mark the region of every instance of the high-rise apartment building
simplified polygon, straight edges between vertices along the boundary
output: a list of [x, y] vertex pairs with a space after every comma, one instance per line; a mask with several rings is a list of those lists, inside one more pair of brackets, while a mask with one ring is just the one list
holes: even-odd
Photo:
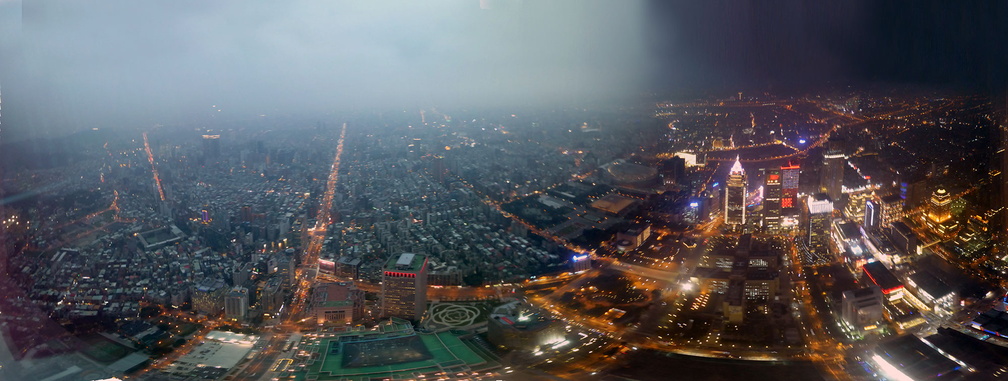
[[416, 321], [420, 320], [426, 308], [427, 270], [428, 259], [426, 255], [409, 253], [391, 256], [384, 267], [382, 282], [381, 313], [385, 317], [396, 317]]

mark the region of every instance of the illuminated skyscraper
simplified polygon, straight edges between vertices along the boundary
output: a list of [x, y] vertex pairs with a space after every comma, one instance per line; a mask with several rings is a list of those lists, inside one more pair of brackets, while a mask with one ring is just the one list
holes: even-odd
[[800, 165], [788, 163], [790, 164], [781, 167], [781, 173], [782, 181], [781, 206], [785, 213], [796, 214], [792, 209], [796, 208], [795, 201], [798, 193], [800, 169]]
[[805, 258], [805, 264], [811, 265], [828, 263], [828, 251], [833, 207], [833, 203], [826, 194], [817, 194], [808, 197], [806, 201], [807, 227], [805, 242], [807, 250]]
[[725, 212], [725, 223], [737, 226], [744, 226], [746, 221], [746, 175], [738, 157], [737, 158], [731, 169], [726, 183]]
[[407, 253], [391, 256], [385, 265], [382, 279], [381, 312], [383, 317], [397, 317], [414, 321], [420, 321], [426, 308], [427, 274], [428, 259], [426, 255]]
[[880, 224], [880, 206], [878, 201], [872, 199], [868, 199], [865, 203], [864, 218], [864, 222], [863, 224], [864, 228], [869, 230], [877, 228]]
[[781, 201], [782, 197], [782, 185], [781, 170], [773, 168], [767, 171], [764, 184], [763, 209], [763, 227], [772, 233], [780, 227], [782, 205]]
[[959, 229], [958, 223], [952, 218], [951, 209], [952, 199], [950, 194], [944, 189], [940, 188], [933, 192], [932, 196], [929, 201], [926, 222], [930, 230], [944, 239], [951, 239]]
[[951, 197], [945, 189], [938, 188], [940, 189], [935, 190], [930, 200], [928, 209], [928, 218], [933, 221], [939, 223], [944, 222], [951, 218]]
[[827, 194], [833, 200], [838, 200], [842, 194], [844, 171], [846, 164], [846, 159], [843, 153], [843, 140], [835, 139], [830, 139], [827, 144], [823, 156], [823, 164], [820, 181], [820, 191]]

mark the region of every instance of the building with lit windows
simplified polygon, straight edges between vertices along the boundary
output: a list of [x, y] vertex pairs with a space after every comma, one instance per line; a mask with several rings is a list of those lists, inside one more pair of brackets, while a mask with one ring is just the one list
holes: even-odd
[[309, 316], [315, 317], [318, 324], [350, 324], [364, 316], [364, 292], [356, 287], [352, 282], [331, 282], [319, 284], [312, 288]]
[[951, 196], [946, 189], [939, 188], [933, 192], [932, 196], [929, 201], [926, 215], [925, 222], [929, 229], [944, 240], [948, 240], [954, 238], [955, 234], [959, 229], [959, 224], [952, 218], [951, 207], [952, 201]]
[[700, 292], [723, 295], [723, 313], [728, 322], [741, 323], [747, 311], [753, 308], [765, 310], [779, 292], [780, 284], [780, 261], [781, 251], [775, 238], [755, 238], [750, 234], [743, 234], [736, 241], [726, 237], [715, 237], [710, 240], [690, 282], [698, 285]]
[[744, 293], [747, 300], [754, 300], [764, 302], [771, 300], [779, 290], [779, 277], [776, 270], [760, 270], [751, 268], [746, 271], [744, 283]]
[[616, 236], [617, 247], [624, 251], [628, 250], [632, 250], [644, 244], [644, 242], [651, 236], [651, 229], [650, 225], [644, 225], [642, 226], [634, 227], [617, 233]]
[[949, 315], [953, 313], [957, 310], [958, 300], [957, 295], [950, 286], [940, 279], [929, 273], [921, 271], [918, 271], [907, 278], [907, 286], [912, 295], [928, 307], [930, 307], [932, 312], [941, 315]]
[[853, 222], [846, 222], [837, 218], [832, 225], [832, 231], [833, 247], [839, 256], [852, 272], [858, 272], [863, 265], [870, 259], [870, 252], [865, 248], [864, 239], [861, 233], [861, 229]]
[[866, 201], [872, 199], [874, 196], [869, 192], [860, 191], [858, 192], [852, 192], [847, 194], [848, 198], [845, 206], [842, 211], [843, 217], [859, 224], [864, 224]]
[[781, 225], [782, 207], [781, 199], [782, 197], [782, 184], [781, 169], [770, 168], [766, 174], [764, 184], [764, 194], [762, 203], [763, 207], [763, 227], [769, 232], [774, 232], [778, 231]]
[[383, 317], [397, 317], [414, 321], [419, 321], [426, 309], [427, 273], [428, 257], [422, 254], [405, 253], [397, 255], [392, 255], [386, 263], [382, 277], [381, 303], [381, 313]]
[[726, 184], [726, 194], [724, 202], [725, 208], [725, 223], [738, 228], [744, 227], [746, 220], [746, 211], [747, 181], [745, 173], [738, 156], [729, 173]]
[[871, 199], [865, 201], [863, 222], [863, 226], [866, 230], [871, 231], [879, 227], [881, 215], [880, 214], [880, 206], [878, 201]]
[[284, 307], [288, 293], [282, 288], [283, 280], [279, 277], [269, 277], [263, 284], [258, 294], [258, 299], [259, 309], [265, 314], [271, 315], [275, 316], [279, 314]]
[[878, 199], [880, 208], [879, 214], [880, 216], [878, 228], [887, 228], [894, 222], [902, 220], [904, 201], [899, 195], [889, 195]]
[[800, 172], [800, 165], [790, 163], [789, 164], [781, 167], [780, 170], [782, 180], [781, 189], [782, 187], [781, 202], [781, 206], [784, 213], [791, 212], [791, 214], [798, 214], [793, 212], [797, 209], [796, 199], [798, 195], [799, 178]]
[[791, 229], [799, 226], [799, 217], [801, 213], [800, 201], [798, 199], [798, 192], [800, 168], [797, 164], [790, 163], [781, 167], [781, 176], [782, 180], [781, 191], [781, 222], [780, 224], [783, 229]]
[[224, 308], [224, 296], [229, 290], [221, 279], [206, 278], [195, 286], [192, 293], [192, 309], [198, 313], [208, 315], [214, 315], [220, 313]]
[[591, 269], [592, 260], [589, 253], [582, 253], [576, 254], [571, 256], [570, 263], [572, 272], [579, 272], [586, 271]]
[[830, 232], [832, 219], [833, 203], [827, 195], [823, 194], [809, 195], [806, 201], [805, 226], [806, 229], [803, 242], [805, 246], [806, 252], [803, 259], [806, 265], [815, 265], [824, 264], [830, 262], [829, 249]]
[[928, 218], [932, 220], [941, 222], [951, 218], [951, 196], [945, 189], [940, 188], [934, 191], [930, 200], [928, 210]]
[[875, 286], [853, 290], [849, 290], [842, 293], [841, 311], [841, 315], [844, 322], [851, 327], [861, 332], [867, 331], [877, 328], [878, 324], [883, 321], [884, 315], [883, 294], [880, 288]]
[[820, 185], [820, 191], [827, 194], [833, 200], [838, 200], [842, 194], [844, 171], [846, 164], [846, 158], [843, 153], [844, 145], [843, 140], [837, 139], [830, 139], [827, 143], [826, 148], [823, 154], [823, 167], [821, 172]]
[[722, 311], [725, 321], [732, 324], [739, 324], [743, 323], [747, 306], [747, 300], [745, 296], [744, 282], [738, 279], [732, 279], [724, 295], [722, 302]]
[[969, 260], [976, 259], [985, 248], [989, 247], [992, 239], [992, 235], [989, 229], [988, 219], [984, 216], [978, 215], [974, 215], [966, 222], [965, 226], [959, 234], [953, 243], [952, 248], [955, 252]]
[[882, 263], [877, 261], [868, 263], [863, 266], [864, 273], [874, 285], [878, 286], [884, 295], [890, 300], [894, 300], [902, 298], [905, 287], [901, 281]]

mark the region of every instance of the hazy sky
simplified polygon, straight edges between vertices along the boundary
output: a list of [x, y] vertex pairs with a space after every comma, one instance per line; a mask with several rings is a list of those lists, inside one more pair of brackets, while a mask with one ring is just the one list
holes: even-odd
[[7, 14], [15, 4], [23, 9], [20, 37], [8, 39], [2, 79], [4, 108], [9, 110], [7, 128], [79, 129], [110, 124], [149, 124], [160, 121], [201, 120], [218, 106], [220, 115], [301, 114], [374, 107], [427, 107], [444, 103], [456, 106], [564, 102], [571, 98], [587, 99], [639, 89], [648, 59], [641, 43], [643, 3], [628, 1], [565, 1], [557, 2], [481, 1], [293, 1], [273, 2], [223, 1], [38, 1], [0, 3]]
[[478, 107], [571, 104], [593, 100], [622, 99], [683, 88], [743, 89], [866, 81], [889, 81], [934, 84], [995, 82], [1005, 76], [1005, 2], [978, 3], [964, 9], [941, 2], [900, 3], [857, 1], [826, 2], [569, 0], [345, 1], [274, 1], [0, 0], [0, 86], [3, 102], [2, 132], [7, 140], [38, 134], [62, 134], [91, 127], [205, 123], [210, 117], [242, 120], [261, 114], [303, 115], [375, 108]]

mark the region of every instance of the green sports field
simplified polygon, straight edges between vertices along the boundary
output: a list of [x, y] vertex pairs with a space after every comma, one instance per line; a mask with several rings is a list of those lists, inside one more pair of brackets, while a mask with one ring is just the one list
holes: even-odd
[[424, 375], [433, 376], [438, 373], [454, 374], [489, 370], [499, 366], [493, 355], [477, 344], [460, 337], [466, 336], [451, 332], [429, 333], [399, 333], [382, 330], [380, 334], [359, 337], [357, 333], [342, 336], [320, 339], [317, 345], [309, 345], [308, 350], [312, 352], [314, 360], [304, 369], [303, 378], [309, 380], [334, 380], [338, 379], [367, 380], [375, 378], [409, 379]]

